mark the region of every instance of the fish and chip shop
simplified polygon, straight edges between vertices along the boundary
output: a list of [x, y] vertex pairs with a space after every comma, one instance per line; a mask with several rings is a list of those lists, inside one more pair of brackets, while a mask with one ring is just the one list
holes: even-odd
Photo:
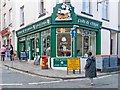
[[70, 5], [72, 4], [64, 4], [60, 3], [62, 4], [57, 4], [56, 7], [53, 8], [53, 12], [52, 15], [42, 20], [38, 21], [18, 30], [16, 33], [17, 37], [17, 51], [19, 59], [20, 59], [20, 55], [22, 51], [28, 52], [27, 53], [27, 59], [34, 60], [34, 58], [37, 54], [38, 55], [42, 58], [42, 56], [48, 56], [48, 67], [54, 69], [66, 69], [67, 67], [67, 62], [68, 58], [80, 58], [80, 63], [81, 61], [80, 68], [83, 69], [86, 59], [86, 54], [85, 54], [87, 50], [91, 50], [93, 53], [93, 55], [101, 54], [101, 30], [102, 22], [100, 22], [100, 21], [88, 18], [75, 14], [74, 9], [75, 8]]

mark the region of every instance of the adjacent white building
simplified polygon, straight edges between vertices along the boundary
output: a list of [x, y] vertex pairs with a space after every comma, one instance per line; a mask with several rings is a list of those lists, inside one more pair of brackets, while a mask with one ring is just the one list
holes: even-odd
[[2, 41], [1, 39], [2, 44], [1, 45], [3, 44], [8, 45], [6, 44], [11, 44], [13, 45], [15, 50], [17, 50], [17, 44], [16, 31], [31, 24], [41, 20], [47, 17], [52, 15], [53, 11], [53, 9], [56, 5], [58, 3], [71, 3], [71, 4], [74, 8], [76, 14], [79, 15], [92, 19], [94, 19], [102, 22], [101, 33], [101, 54], [118, 54], [119, 50], [118, 47], [120, 48], [118, 43], [120, 43], [118, 40], [119, 37], [117, 37], [118, 33], [118, 1], [116, 0], [1, 0], [1, 19], [0, 21], [2, 21], [1, 24], [1, 33]]
[[118, 31], [119, 29], [118, 33], [119, 31], [118, 38], [118, 53], [120, 56], [120, 0], [119, 0], [118, 9]]

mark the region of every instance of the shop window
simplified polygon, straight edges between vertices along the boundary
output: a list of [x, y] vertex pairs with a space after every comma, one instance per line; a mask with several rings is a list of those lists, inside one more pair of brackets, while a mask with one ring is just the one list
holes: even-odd
[[30, 36], [27, 36], [26, 48], [27, 51], [31, 50], [30, 49]]
[[35, 47], [34, 39], [32, 39], [32, 50], [36, 49], [35, 48], [34, 45]]
[[36, 51], [38, 54], [39, 50], [39, 42], [38, 44], [39, 40], [39, 33], [36, 33]]
[[50, 56], [50, 30], [46, 30], [46, 31], [41, 32], [41, 49], [42, 55], [45, 55]]
[[[20, 41], [19, 48], [20, 51], [25, 51], [25, 37], [22, 37], [18, 40]], [[11, 41], [10, 40], [10, 42], [11, 42]]]
[[86, 57], [86, 52], [89, 50], [91, 50], [94, 56], [96, 53], [96, 33], [91, 31], [79, 29], [77, 31], [77, 55], [80, 56]]
[[58, 57], [67, 56], [71, 56], [71, 48], [72, 50], [71, 43], [71, 37], [70, 30], [72, 29], [68, 28], [58, 28], [57, 31], [57, 50], [56, 48], [57, 52], [56, 50], [57, 54]]

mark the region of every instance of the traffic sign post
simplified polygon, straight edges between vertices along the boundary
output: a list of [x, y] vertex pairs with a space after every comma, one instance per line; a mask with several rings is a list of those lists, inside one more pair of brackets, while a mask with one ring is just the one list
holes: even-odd
[[[72, 29], [72, 36], [73, 48], [73, 55], [71, 56], [75, 57], [75, 39], [77, 35], [77, 31], [75, 27]], [[73, 70], [73, 74], [75, 74], [75, 70]]]
[[73, 48], [73, 55], [71, 56], [75, 57], [75, 39], [77, 35], [77, 32], [75, 28], [72, 30], [72, 36]]

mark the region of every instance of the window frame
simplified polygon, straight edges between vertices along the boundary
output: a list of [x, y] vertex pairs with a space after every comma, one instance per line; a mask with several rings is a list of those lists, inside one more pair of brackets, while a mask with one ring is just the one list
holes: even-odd
[[12, 8], [10, 8], [9, 11], [9, 27], [12, 23]]
[[[48, 57], [47, 52], [47, 48], [51, 46], [51, 37], [50, 39], [51, 35], [50, 32], [51, 34], [51, 30], [49, 29], [46, 30], [41, 32], [41, 42], [40, 40], [41, 44], [41, 47], [40, 45], [41, 49], [41, 56], [47, 55]], [[48, 39], [48, 37], [49, 37], [49, 38]], [[43, 40], [44, 40], [44, 41], [43, 42]], [[50, 55], [49, 54], [49, 56], [50, 56]]]
[[[71, 34], [71, 28], [63, 28], [63, 29], [70, 29], [70, 31], [68, 31], [67, 32], [63, 30], [62, 32], [60, 31], [58, 32], [58, 29], [60, 29], [60, 28], [56, 28], [56, 57], [71, 57], [72, 56], [72, 48], [73, 46], [72, 46], [72, 34]], [[71, 54], [67, 56], [67, 53], [66, 53], [66, 56], [61, 56], [61, 55], [58, 55], [58, 42], [59, 40], [58, 40], [58, 35], [70, 35], [70, 38], [71, 40], [70, 40], [70, 44], [71, 46], [70, 47], [71, 47], [70, 50], [67, 52]], [[63, 52], [65, 52], [64, 50]], [[69, 52], [69, 51], [71, 51]]]
[[109, 9], [109, 4], [108, 0], [104, 0], [106, 1], [102, 2], [102, 20], [104, 20], [108, 21], [108, 19], [109, 15], [108, 17], [109, 13], [108, 15]]
[[91, 14], [91, 4], [90, 0], [85, 0], [87, 1], [83, 0], [82, 3], [82, 12], [86, 13], [87, 14]]
[[3, 7], [7, 6], [6, 5], [6, 0], [4, 0], [3, 3]]
[[45, 10], [46, 12], [45, 8], [45, 4], [44, 0], [39, 0], [39, 1], [38, 5], [39, 3], [38, 7], [38, 11], [39, 15], [38, 18], [42, 17], [42, 16], [46, 15], [46, 14]]
[[20, 26], [23, 26], [24, 24], [24, 4], [21, 8], [20, 6]]
[[3, 28], [6, 28], [6, 13], [4, 13], [4, 19], [3, 17], [4, 21], [3, 19], [4, 24], [2, 25], [4, 25]]
[[71, 2], [71, 0], [65, 0], [64, 3], [66, 4], [70, 4]]
[[[79, 33], [77, 32], [77, 37], [80, 35], [81, 36], [81, 40], [78, 40], [78, 38], [77, 38], [77, 50], [81, 50], [81, 52], [79, 51], [79, 52], [77, 52], [77, 56], [80, 56], [80, 57], [88, 57], [86, 56], [85, 51], [90, 50], [93, 52], [93, 55], [96, 55], [96, 32], [95, 31], [85, 30], [85, 29], [77, 29], [77, 31], [79, 31]], [[85, 38], [87, 38], [88, 42], [87, 42], [88, 48], [85, 47]], [[78, 43], [80, 43], [80, 42], [78, 42], [78, 41], [81, 41], [81, 48], [78, 48], [79, 46], [78, 46]], [[95, 43], [94, 45], [95, 45], [95, 46], [92, 45], [93, 42], [92, 42], [92, 40], [94, 38], [94, 43]], [[93, 50], [93, 48], [91, 46], [95, 47], [95, 49]], [[80, 53], [78, 54], [78, 53]]]

